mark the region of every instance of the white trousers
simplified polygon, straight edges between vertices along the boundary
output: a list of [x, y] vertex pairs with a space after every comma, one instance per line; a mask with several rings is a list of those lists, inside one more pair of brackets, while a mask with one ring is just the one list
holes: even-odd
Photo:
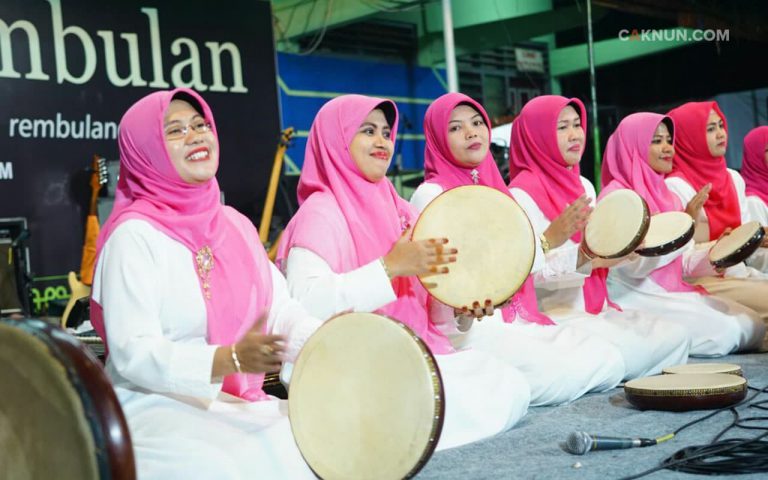
[[[679, 325], [686, 329], [691, 338], [690, 356], [709, 357], [722, 356], [733, 352], [758, 350], [761, 346], [766, 332], [765, 324], [756, 312], [734, 301], [712, 295], [703, 295], [693, 292], [664, 292], [656, 293], [640, 292], [618, 282], [609, 282], [610, 297], [624, 307], [655, 314], [667, 322]], [[765, 293], [768, 297], [768, 287]]]
[[549, 311], [545, 313], [558, 323], [581, 329], [610, 342], [620, 350], [625, 366], [624, 380], [659, 374], [663, 367], [687, 363], [690, 345], [690, 337], [683, 327], [673, 324], [653, 315], [635, 310], [626, 309], [622, 312], [610, 309], [595, 315], [591, 315], [584, 312], [560, 311]]
[[498, 360], [485, 352], [473, 350], [466, 350], [446, 355], [434, 355], [443, 380], [446, 404], [443, 428], [436, 450], [456, 447], [487, 438], [512, 428], [527, 411], [530, 400], [530, 388], [523, 374], [515, 368]]
[[623, 358], [619, 349], [612, 344], [581, 329], [560, 325], [544, 326], [517, 320], [512, 323], [504, 323], [499, 314], [474, 323], [469, 332], [455, 342], [461, 346], [487, 352], [521, 371], [531, 387], [531, 406], [554, 405], [570, 402], [589, 392], [606, 390], [614, 387], [622, 380], [625, 370]]

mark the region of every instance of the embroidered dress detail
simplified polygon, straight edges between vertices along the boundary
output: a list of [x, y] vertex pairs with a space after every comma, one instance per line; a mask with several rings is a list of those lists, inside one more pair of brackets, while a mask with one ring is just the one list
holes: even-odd
[[212, 251], [210, 247], [206, 245], [196, 252], [196, 259], [198, 274], [201, 280], [204, 293], [207, 299], [211, 298], [209, 278], [210, 273], [214, 266], [214, 259]]

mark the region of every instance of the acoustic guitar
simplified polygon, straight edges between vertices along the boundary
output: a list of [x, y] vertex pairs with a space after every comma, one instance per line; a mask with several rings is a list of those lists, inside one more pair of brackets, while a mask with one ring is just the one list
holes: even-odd
[[99, 224], [97, 212], [98, 202], [98, 197], [102, 187], [108, 182], [108, 172], [105, 158], [95, 154], [92, 159], [90, 181], [91, 196], [89, 206], [89, 211], [86, 222], [85, 236], [81, 259], [80, 276], [79, 281], [76, 272], [71, 271], [68, 275], [68, 282], [71, 294], [62, 316], [61, 323], [62, 327], [66, 328], [70, 313], [78, 300], [90, 296], [96, 258], [96, 245], [99, 232]]

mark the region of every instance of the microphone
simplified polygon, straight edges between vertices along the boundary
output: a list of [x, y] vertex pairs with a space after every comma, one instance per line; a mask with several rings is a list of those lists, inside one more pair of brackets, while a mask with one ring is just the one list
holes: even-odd
[[602, 450], [623, 449], [656, 445], [658, 442], [654, 439], [611, 437], [592, 435], [585, 432], [572, 432], [568, 437], [564, 447], [570, 454], [583, 455], [589, 451]]

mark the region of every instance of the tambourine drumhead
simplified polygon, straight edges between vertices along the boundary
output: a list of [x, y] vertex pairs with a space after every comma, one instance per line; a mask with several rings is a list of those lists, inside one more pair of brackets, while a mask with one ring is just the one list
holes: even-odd
[[695, 223], [692, 217], [684, 212], [671, 211], [656, 214], [651, 216], [649, 228], [643, 241], [643, 248], [637, 250], [637, 253], [643, 256], [658, 256], [667, 254], [673, 252], [687, 244], [693, 238], [695, 227]]
[[504, 303], [520, 288], [530, 274], [535, 254], [535, 243], [533, 230], [524, 211], [511, 197], [490, 187], [472, 185], [458, 187], [444, 192], [427, 205], [414, 226], [413, 240], [444, 237], [450, 239], [445, 248], [457, 248], [457, 262], [449, 265], [450, 274], [430, 275], [421, 278], [422, 282], [438, 284], [433, 288], [429, 288], [430, 293], [442, 303], [458, 308], [489, 299], [496, 305]]
[[608, 194], [598, 202], [590, 217], [585, 229], [585, 240], [586, 246], [592, 254], [604, 258], [616, 258], [624, 256], [635, 250], [641, 243], [649, 227], [649, 216], [646, 202], [634, 191], [627, 189], [619, 189]]
[[0, 478], [17, 479], [58, 478], [97, 479], [101, 478], [124, 479], [135, 479], [134, 457], [127, 424], [109, 380], [95, 357], [81, 344], [62, 330], [39, 320], [28, 320], [17, 321], [0, 320], [0, 384], [4, 387], [0, 398]]
[[747, 382], [745, 378], [735, 375], [718, 373], [706, 374], [682, 374], [660, 375], [632, 380], [626, 383], [624, 387], [627, 400], [633, 405], [641, 409], [680, 411], [720, 408], [734, 404], [740, 401], [747, 395]]
[[711, 374], [716, 373], [743, 376], [742, 368], [739, 365], [727, 363], [699, 363], [695, 364], [689, 364], [677, 365], [663, 368], [661, 373], [668, 374]]
[[729, 267], [737, 264], [745, 260], [760, 247], [764, 234], [763, 229], [759, 222], [753, 221], [741, 225], [726, 236], [720, 239], [711, 249], [709, 255], [710, 262], [717, 267]]
[[329, 320], [311, 336], [302, 349], [293, 370], [288, 397], [290, 423], [298, 447], [310, 467], [321, 479], [401, 479], [415, 475], [430, 457], [440, 436], [444, 407], [442, 383], [436, 363], [426, 346], [403, 324], [375, 314], [365, 313], [351, 313]]

